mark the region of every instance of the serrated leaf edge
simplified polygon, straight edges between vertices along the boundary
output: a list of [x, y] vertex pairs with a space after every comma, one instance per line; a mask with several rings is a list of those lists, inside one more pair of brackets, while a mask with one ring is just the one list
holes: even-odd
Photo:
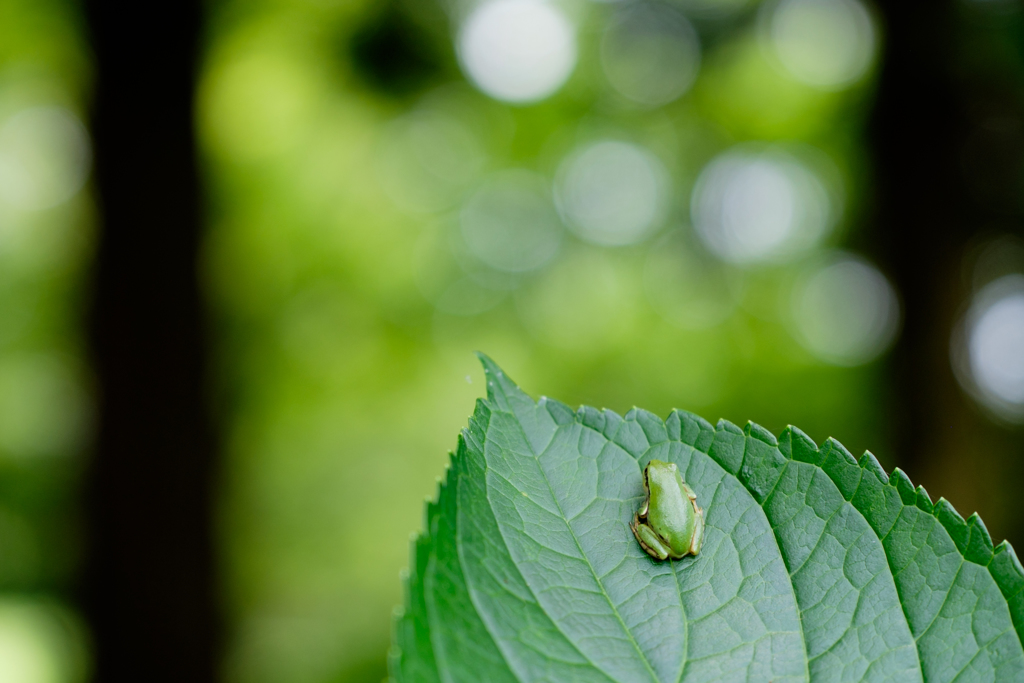
[[[849, 496], [843, 489], [849, 489], [849, 482], [840, 478], [838, 468], [825, 468], [821, 466], [833, 452], [848, 464], [878, 478], [884, 488], [890, 489], [908, 506], [916, 506], [934, 517], [949, 534], [964, 560], [986, 568], [1006, 601], [1017, 636], [1024, 648], [1024, 569], [1012, 546], [1005, 540], [993, 547], [991, 537], [981, 518], [975, 511], [967, 521], [946, 498], [941, 498], [933, 504], [926, 490], [920, 486], [915, 489], [908, 475], [897, 467], [887, 476], [873, 454], [867, 450], [858, 461], [836, 440], [830, 437], [819, 447], [812, 448], [818, 453], [817, 462], [796, 458], [800, 461], [815, 465], [824, 471], [852, 505], [860, 512], [874, 529], [875, 525], [871, 523], [877, 511], [867, 505], [868, 501], [855, 495], [861, 484], [859, 480]], [[806, 454], [814, 443], [812, 439], [793, 425], [787, 426], [778, 437], [754, 422], [748, 422], [745, 430], [726, 420], [721, 420], [714, 427], [698, 415], [678, 409], [671, 412], [702, 422], [717, 433], [721, 430], [748, 435], [775, 447], [787, 458], [794, 459], [792, 450], [780, 447], [785, 442], [797, 438]], [[728, 460], [709, 447], [706, 453], [723, 467], [736, 474]], [[885, 536], [876, 530], [879, 540]]]
[[[724, 443], [718, 448], [719, 436], [728, 435], [744, 439], [752, 437], [775, 449], [787, 459], [814, 465], [825, 473], [841, 493], [866, 520], [880, 540], [885, 536], [873, 523], [879, 511], [871, 507], [867, 499], [857, 495], [865, 473], [873, 474], [883, 489], [889, 490], [906, 506], [914, 506], [934, 517], [950, 536], [963, 560], [986, 568], [1006, 601], [1018, 640], [1024, 649], [1024, 569], [1012, 546], [1005, 539], [994, 547], [989, 532], [976, 512], [966, 520], [947, 499], [941, 498], [933, 503], [923, 486], [915, 487], [908, 475], [898, 467], [888, 474], [869, 450], [856, 460], [839, 441], [829, 436], [820, 446], [797, 427], [789, 424], [777, 437], [762, 426], [749, 420], [743, 429], [723, 418], [715, 425], [689, 411], [675, 409], [663, 420], [650, 413], [665, 426], [669, 438], [683, 442], [705, 453], [726, 470], [738, 478], [757, 500], [762, 497], [747, 485], [745, 477], [738, 476], [746, 458], [745, 447], [741, 451], [737, 463], [734, 450]], [[429, 553], [432, 518], [436, 516], [441, 496], [451, 483], [458, 455], [453, 451], [442, 482], [440, 477], [437, 493], [426, 505], [424, 530], [412, 543], [412, 558], [417, 564], [423, 551]], [[605, 434], [608, 420], [621, 421], [636, 413], [650, 414], [646, 410], [634, 408], [623, 417], [610, 410], [583, 406], [573, 412], [580, 423]], [[395, 610], [391, 631], [396, 637], [405, 611], [412, 609], [412, 583], [415, 577], [410, 570], [403, 577], [404, 609]], [[395, 681], [394, 670], [400, 666], [402, 652], [394, 636], [388, 653], [389, 681]], [[687, 440], [684, 430], [685, 418], [698, 426], [698, 432]], [[855, 484], [842, 476], [859, 470], [859, 475]], [[562, 406], [560, 402], [541, 397], [545, 401]], [[831, 457], [837, 466], [825, 467]]]

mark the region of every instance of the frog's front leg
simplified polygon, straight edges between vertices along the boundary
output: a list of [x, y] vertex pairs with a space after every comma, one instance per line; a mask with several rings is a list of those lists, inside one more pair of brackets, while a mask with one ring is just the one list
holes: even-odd
[[682, 487], [688, 499], [696, 504], [697, 495], [689, 485], [684, 481], [682, 483]]
[[668, 558], [670, 549], [647, 524], [641, 523], [634, 517], [634, 523], [630, 526], [633, 532], [643, 549], [651, 556], [659, 560], [664, 560]]

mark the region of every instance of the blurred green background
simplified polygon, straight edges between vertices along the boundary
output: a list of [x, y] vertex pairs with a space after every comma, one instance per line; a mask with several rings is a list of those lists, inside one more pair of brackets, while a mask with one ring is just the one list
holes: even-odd
[[[899, 342], [905, 305], [890, 263], [876, 263], [876, 179], [868, 131], [887, 48], [882, 14], [860, 0], [694, 0], [617, 2], [521, 0], [225, 0], [209, 3], [196, 115], [206, 184], [208, 232], [201, 264], [214, 332], [211, 400], [225, 443], [219, 537], [228, 635], [222, 676], [230, 683], [319, 683], [383, 679], [392, 608], [401, 601], [400, 571], [458, 432], [484, 389], [474, 350], [485, 351], [530, 393], [624, 411], [636, 404], [663, 415], [675, 407], [779, 430], [792, 422], [818, 441], [834, 435], [856, 454], [870, 448], [888, 469], [900, 461], [901, 412], [890, 350]], [[76, 6], [57, 0], [0, 0], [0, 667], [0, 683], [76, 681], [86, 675], [88, 638], [67, 604], [76, 566], [75, 485], [89, 438], [90, 392], [78, 339], [94, 222], [87, 189], [89, 57]], [[942, 304], [956, 320], [936, 343], [962, 386], [932, 428], [957, 423], [910, 476], [968, 513], [978, 508], [995, 537], [1019, 541], [1023, 508], [1015, 497], [1024, 413], [1024, 263], [1019, 202], [961, 252], [953, 298]], [[1020, 11], [1010, 2], [959, 3], [955, 70], [1005, 70], [1014, 102], [1024, 96]], [[1022, 141], [1020, 113], [984, 124]], [[1024, 180], [1018, 156], [1001, 178], [1018, 197]], [[17, 670], [2, 653], [22, 653]]]
[[86, 298], [84, 288], [93, 243], [94, 209], [83, 187], [89, 175], [91, 152], [85, 123], [90, 81], [90, 58], [74, 9], [61, 1], [1, 0], [0, 5], [0, 681], [14, 683], [78, 682], [85, 679], [88, 661], [86, 632], [69, 599], [69, 589], [75, 581], [80, 542], [77, 489], [92, 422], [91, 386], [84, 360], [81, 314]]
[[[379, 680], [392, 608], [400, 599], [397, 571], [408, 563], [408, 541], [483, 384], [474, 349], [487, 352], [530, 392], [624, 411], [636, 404], [661, 414], [677, 406], [738, 421], [755, 418], [776, 431], [791, 421], [820, 438], [834, 433], [855, 450], [871, 446], [886, 458], [881, 367], [868, 361], [889, 343], [896, 315], [884, 279], [871, 265], [838, 251], [856, 225], [864, 178], [861, 137], [878, 39], [868, 12], [858, 3], [827, 4], [823, 20], [851, 43], [836, 64], [801, 80], [786, 71], [763, 37], [755, 6], [707, 5], [708, 47], [678, 6], [506, 0], [492, 5], [407, 3], [242, 3], [215, 11], [198, 112], [213, 202], [205, 272], [221, 332], [219, 352], [230, 432], [223, 527], [229, 607], [235, 627], [225, 669], [230, 682]], [[876, 302], [839, 301], [845, 315], [831, 320], [828, 301], [791, 305], [793, 287], [831, 263], [857, 264], [881, 283], [882, 306], [891, 305], [893, 318], [874, 321]], [[451, 26], [489, 20], [496, 11], [495, 26], [510, 29], [508, 73], [487, 61], [502, 39], [482, 37], [479, 88], [461, 72]], [[830, 41], [817, 42], [814, 5], [792, 20], [794, 63], [811, 71]], [[714, 159], [725, 160], [718, 178], [705, 178], [712, 249], [693, 229], [691, 195], [696, 180]], [[843, 316], [867, 315], [878, 338], [847, 340]], [[849, 39], [832, 11], [850, 13], [861, 32]], [[738, 197], [736, 236], [727, 234], [729, 193]], [[822, 353], [793, 333], [802, 323]]]

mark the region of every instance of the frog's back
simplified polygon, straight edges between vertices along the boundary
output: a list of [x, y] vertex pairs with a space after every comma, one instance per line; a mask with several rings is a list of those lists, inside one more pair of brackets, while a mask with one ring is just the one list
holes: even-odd
[[648, 470], [648, 485], [650, 490], [651, 502], [648, 514], [649, 524], [660, 533], [671, 549], [673, 557], [681, 557], [691, 552], [691, 543], [697, 522], [693, 502], [689, 499], [688, 490], [675, 463], [664, 463], [664, 467], [653, 467]]

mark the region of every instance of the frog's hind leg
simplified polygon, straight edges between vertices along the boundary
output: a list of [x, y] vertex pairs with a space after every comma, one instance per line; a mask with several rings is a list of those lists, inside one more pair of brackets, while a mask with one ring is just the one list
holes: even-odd
[[648, 526], [635, 524], [631, 527], [638, 541], [644, 550], [650, 555], [659, 560], [664, 560], [668, 558], [669, 549]]

